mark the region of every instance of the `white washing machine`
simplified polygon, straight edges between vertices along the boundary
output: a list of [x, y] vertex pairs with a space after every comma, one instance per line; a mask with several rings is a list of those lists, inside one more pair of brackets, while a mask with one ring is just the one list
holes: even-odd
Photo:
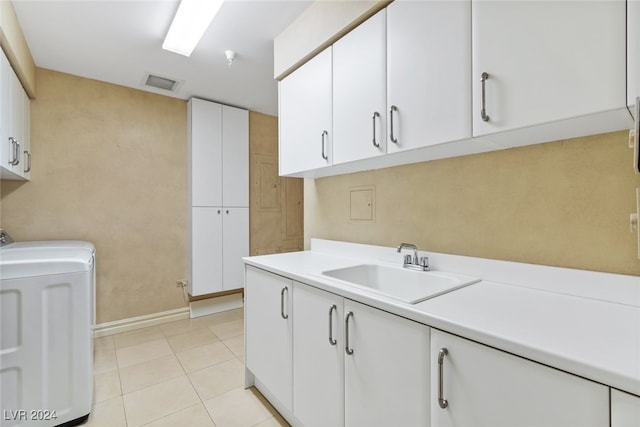
[[53, 426], [78, 424], [86, 420], [90, 412], [93, 395], [93, 330], [95, 326], [95, 253], [93, 245], [87, 242], [67, 241], [46, 241], [42, 242], [22, 242], [7, 244], [0, 249], [0, 400], [1, 426]]

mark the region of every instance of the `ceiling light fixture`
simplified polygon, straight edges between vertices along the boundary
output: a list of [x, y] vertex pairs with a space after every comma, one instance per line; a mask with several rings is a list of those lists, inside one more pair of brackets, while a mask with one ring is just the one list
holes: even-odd
[[225, 54], [228, 64], [229, 67], [231, 67], [236, 55], [234, 51], [232, 50], [225, 50]]
[[163, 49], [186, 56], [190, 55], [217, 13], [222, 5], [223, 0], [181, 0], [180, 4], [162, 46]]

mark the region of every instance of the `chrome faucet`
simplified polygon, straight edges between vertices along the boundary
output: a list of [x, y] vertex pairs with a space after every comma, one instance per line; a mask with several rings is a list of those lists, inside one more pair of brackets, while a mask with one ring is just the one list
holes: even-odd
[[409, 254], [405, 255], [404, 260], [403, 267], [405, 268], [423, 271], [430, 271], [428, 257], [418, 257], [418, 249], [416, 245], [409, 243], [401, 243], [397, 248], [397, 252], [400, 253], [404, 249], [413, 249], [414, 252], [413, 257]]

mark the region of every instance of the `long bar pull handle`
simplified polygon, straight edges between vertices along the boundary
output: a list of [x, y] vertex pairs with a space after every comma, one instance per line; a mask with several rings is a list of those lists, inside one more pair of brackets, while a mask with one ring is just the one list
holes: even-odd
[[352, 311], [349, 311], [346, 316], [345, 321], [345, 350], [348, 355], [352, 355], [355, 351], [350, 347], [349, 338], [349, 319], [354, 315]]
[[9, 137], [9, 157], [8, 164], [10, 165], [14, 165], [15, 163], [15, 152], [16, 154], [15, 147], [16, 142], [13, 137]]
[[328, 131], [324, 130], [321, 135], [321, 149], [322, 157], [324, 160], [328, 160], [328, 155], [327, 155], [325, 150], [326, 140], [325, 141], [327, 134], [328, 136]]
[[634, 170], [636, 174], [640, 174], [640, 97], [636, 97], [635, 106], [635, 112], [634, 135], [634, 153], [633, 164]]
[[284, 319], [288, 319], [289, 315], [284, 313], [285, 299], [285, 292], [288, 292], [288, 288], [287, 287], [283, 287], [281, 293], [281, 317]]
[[26, 160], [25, 159], [25, 164], [24, 173], [29, 173], [31, 169], [31, 154], [27, 151], [25, 149], [24, 153]]
[[394, 116], [394, 112], [398, 112], [398, 108], [394, 105], [393, 104], [390, 108], [390, 138], [391, 142], [396, 144], [398, 143], [398, 139], [394, 136], [394, 122], [393, 118]]
[[378, 112], [374, 112], [372, 116], [373, 128], [373, 140], [372, 138], [373, 146], [377, 148], [381, 147], [380, 146], [380, 144], [376, 139], [376, 118], [381, 116], [380, 115]]
[[330, 308], [329, 313], [329, 342], [332, 346], [337, 344], [337, 340], [333, 338], [333, 313], [336, 309], [337, 311], [337, 307], [334, 303]]
[[486, 89], [485, 85], [486, 81], [489, 77], [488, 73], [484, 72], [481, 75], [481, 80], [480, 80], [482, 85], [481, 94], [481, 103], [482, 101], [481, 110], [481, 117], [484, 122], [485, 122], [489, 121], [489, 117], [486, 113]]
[[20, 158], [21, 146], [18, 140], [15, 140], [15, 148], [14, 161], [13, 165], [17, 165], [20, 164]]
[[449, 354], [447, 348], [441, 348], [439, 352], [438, 358], [439, 372], [439, 382], [438, 401], [440, 408], [444, 409], [448, 407], [448, 402], [443, 396], [443, 373], [444, 357]]

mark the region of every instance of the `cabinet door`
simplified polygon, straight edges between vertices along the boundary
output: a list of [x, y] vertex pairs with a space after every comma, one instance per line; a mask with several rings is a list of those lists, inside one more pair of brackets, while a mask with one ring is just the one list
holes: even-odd
[[10, 164], [15, 157], [15, 148], [9, 139], [11, 137], [9, 124], [11, 119], [10, 111], [11, 100], [10, 96], [11, 92], [10, 88], [11, 82], [10, 77], [11, 69], [8, 60], [3, 52], [0, 49], [0, 165], [2, 168], [2, 178], [8, 178], [14, 167]]
[[333, 138], [332, 119], [332, 48], [329, 47], [281, 81], [279, 83], [279, 167], [280, 175], [286, 175], [298, 172], [321, 168], [332, 163], [332, 142]]
[[345, 335], [345, 345], [354, 352], [345, 356], [345, 426], [429, 426], [429, 327], [349, 300], [345, 300]]
[[247, 266], [246, 271], [245, 294], [245, 327], [246, 337], [245, 362], [246, 366], [254, 375], [259, 383], [265, 386], [278, 401], [288, 410], [292, 410], [293, 398], [292, 391], [293, 387], [292, 370], [292, 331], [293, 313], [291, 309], [293, 286], [292, 280], [251, 267]]
[[294, 369], [293, 373], [294, 415], [304, 426], [312, 427], [339, 426], [344, 425], [344, 346], [342, 322], [343, 316], [343, 298], [297, 282], [294, 285], [293, 303], [295, 315], [293, 325], [294, 336], [293, 357]]
[[30, 128], [30, 99], [24, 90], [22, 90], [23, 108], [23, 117], [22, 124], [23, 128], [22, 167], [22, 174], [25, 179], [30, 179], [31, 165], [31, 161]]
[[[432, 330], [431, 339], [431, 407], [432, 425], [441, 427], [448, 426], [476, 426], [480, 427], [517, 426], [597, 426], [604, 427], [609, 425], [609, 389], [604, 386], [440, 331]], [[448, 353], [442, 357], [442, 376], [440, 372], [439, 355], [442, 348]], [[440, 407], [439, 396], [448, 402], [445, 408]], [[442, 380], [442, 396], [439, 395]]]
[[[336, 42], [333, 46], [333, 127], [334, 131], [333, 148], [333, 164], [341, 163], [386, 154], [386, 10], [382, 10]], [[404, 60], [411, 61], [412, 57]]]
[[189, 234], [192, 238], [190, 247], [191, 253], [189, 258], [191, 263], [190, 269], [189, 292], [193, 296], [223, 291], [221, 279], [222, 275], [222, 208], [208, 207], [192, 207], [191, 212], [191, 229]]
[[193, 98], [189, 101], [188, 116], [188, 128], [189, 158], [191, 206], [207, 206], [211, 207], [222, 206], [222, 188], [221, 184], [222, 156], [222, 105], [211, 102]]
[[247, 110], [222, 105], [222, 139], [223, 143], [222, 150], [222, 206], [239, 207], [249, 207], [249, 127]]
[[438, 1], [419, 2], [412, 0], [396, 0], [387, 7], [387, 94], [388, 134], [387, 153], [463, 139], [471, 137], [471, 25], [471, 0], [454, 2]]
[[[640, 1], [627, 1], [627, 68], [628, 66], [627, 77], [628, 81], [627, 86], [627, 106], [634, 106], [636, 97], [640, 97], [640, 7]], [[633, 108], [631, 110], [632, 114], [636, 114]]]
[[[473, 90], [473, 132], [475, 136], [621, 108], [625, 104], [626, 58], [625, 45], [625, 1], [513, 1], [472, 0]], [[484, 86], [487, 121], [482, 121], [481, 112]], [[484, 83], [480, 80], [484, 72], [489, 76]]]
[[249, 255], [249, 208], [231, 208], [223, 207], [223, 220], [222, 241], [217, 243], [222, 245], [223, 258], [222, 277], [222, 290], [229, 290], [242, 288], [244, 280], [244, 264], [241, 258]]
[[640, 426], [640, 397], [639, 397], [613, 389], [611, 391], [611, 427], [635, 427]]

